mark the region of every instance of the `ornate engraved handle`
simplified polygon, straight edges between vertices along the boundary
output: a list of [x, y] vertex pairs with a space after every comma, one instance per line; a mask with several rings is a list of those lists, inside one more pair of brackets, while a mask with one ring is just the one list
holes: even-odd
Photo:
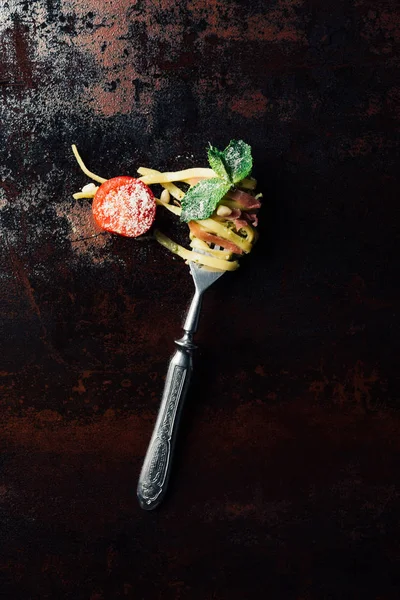
[[139, 479], [137, 493], [140, 506], [146, 510], [152, 510], [160, 504], [166, 492], [171, 466], [172, 458], [181, 412], [189, 385], [193, 368], [192, 355], [195, 346], [193, 342], [193, 335], [197, 329], [202, 299], [202, 292], [198, 290], [196, 285], [196, 290], [191, 302], [184, 326], [184, 334], [181, 340], [174, 341], [178, 348], [170, 362], [160, 407], [156, 422], [143, 465]]
[[187, 331], [182, 339], [176, 342], [178, 348], [170, 362], [162, 399], [157, 419], [146, 455], [138, 483], [137, 494], [140, 505], [143, 509], [152, 510], [161, 502], [165, 494], [170, 473], [172, 454], [174, 448], [180, 416], [192, 372], [192, 351], [194, 347], [191, 334]]

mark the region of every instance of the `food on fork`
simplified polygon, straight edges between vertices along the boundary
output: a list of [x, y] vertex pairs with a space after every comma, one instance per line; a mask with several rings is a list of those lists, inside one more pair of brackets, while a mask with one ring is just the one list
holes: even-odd
[[[159, 243], [185, 260], [195, 262], [207, 268], [222, 271], [235, 270], [239, 265], [237, 258], [250, 252], [257, 238], [258, 211], [262, 194], [255, 194], [257, 181], [251, 177], [252, 159], [250, 146], [241, 140], [232, 140], [223, 152], [210, 145], [208, 149], [208, 160], [211, 168], [191, 168], [173, 172], [162, 172], [141, 166], [138, 170], [140, 177], [120, 176], [107, 180], [89, 171], [84, 164], [74, 144], [72, 149], [80, 167], [87, 176], [101, 184], [97, 186], [92, 183], [84, 186], [81, 191], [73, 195], [75, 199], [93, 198], [92, 210], [95, 221], [102, 229], [128, 237], [137, 237], [149, 231], [156, 218], [156, 206], [160, 206], [179, 216], [181, 221], [188, 223], [191, 251], [176, 243], [155, 228], [154, 237]], [[155, 198], [151, 187], [159, 184], [163, 189], [159, 198]]]

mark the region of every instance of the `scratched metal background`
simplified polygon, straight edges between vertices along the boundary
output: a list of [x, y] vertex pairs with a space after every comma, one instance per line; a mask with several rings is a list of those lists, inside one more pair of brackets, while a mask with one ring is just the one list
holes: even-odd
[[[396, 0], [233, 0], [100, 0], [2, 0], [0, 10], [0, 110], [1, 342], [0, 591], [8, 599], [252, 600], [399, 599], [400, 417], [398, 376], [399, 336], [399, 201], [396, 181], [400, 90], [398, 75], [399, 14]], [[203, 163], [207, 141], [223, 147], [233, 136], [253, 145], [257, 173], [266, 196], [259, 246], [236, 275], [227, 275], [206, 298], [199, 336], [196, 379], [186, 410], [170, 494], [161, 511], [143, 514], [135, 501], [136, 482], [156, 414], [166, 365], [193, 287], [184, 264], [150, 242], [135, 242], [98, 232], [91, 221], [89, 202], [74, 202], [70, 195], [87, 182], [73, 159], [69, 145], [75, 141], [90, 168], [106, 177], [134, 173], [139, 164], [171, 169]]]

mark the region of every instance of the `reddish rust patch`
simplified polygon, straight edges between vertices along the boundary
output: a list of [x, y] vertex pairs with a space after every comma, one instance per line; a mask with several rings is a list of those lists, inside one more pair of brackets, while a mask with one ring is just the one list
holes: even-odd
[[400, 13], [397, 7], [397, 14], [390, 10], [381, 9], [377, 7], [377, 10], [369, 10], [367, 14], [363, 17], [363, 27], [360, 35], [370, 43], [371, 51], [376, 54], [381, 54], [386, 55], [392, 53], [396, 45], [400, 40]]
[[258, 365], [255, 369], [254, 372], [258, 375], [262, 377], [265, 377], [266, 375], [264, 368], [262, 365]]
[[213, 35], [219, 38], [242, 41], [245, 37], [246, 41], [268, 41], [274, 43], [284, 42], [293, 43], [305, 43], [305, 34], [302, 21], [297, 12], [303, 5], [302, 0], [279, 0], [266, 10], [248, 15], [234, 3], [227, 3], [222, 0], [215, 0], [211, 2], [196, 0], [189, 2], [188, 6], [194, 19], [198, 20], [203, 19], [207, 25], [201, 36], [205, 38]]
[[29, 29], [27, 25], [22, 23], [17, 12], [14, 17], [13, 32], [13, 39], [14, 43], [16, 60], [15, 65], [15, 69], [19, 76], [18, 79], [22, 78], [25, 85], [32, 86], [33, 80], [32, 68], [29, 44], [30, 44], [29, 35]]
[[332, 402], [340, 406], [345, 406], [349, 407], [354, 406], [363, 411], [375, 408], [375, 403], [372, 396], [373, 385], [378, 383], [382, 393], [383, 382], [380, 379], [378, 372], [374, 369], [368, 373], [365, 373], [365, 367], [362, 361], [358, 360], [354, 367], [348, 370], [344, 380], [339, 381], [335, 378], [331, 378], [324, 374], [322, 369], [322, 378], [311, 382], [308, 390], [314, 395], [316, 401], [319, 401], [326, 393], [328, 389], [330, 390]]
[[361, 136], [351, 140], [348, 144], [344, 144], [340, 152], [341, 156], [355, 158], [355, 157], [364, 156], [374, 153], [383, 148], [395, 148], [395, 141], [392, 142], [379, 133], [377, 132], [368, 132]]
[[3, 24], [0, 20], [0, 84], [7, 85], [19, 85], [30, 88], [34, 85], [33, 71], [34, 69], [32, 51], [32, 44], [31, 31], [28, 24], [23, 20], [18, 12], [14, 12], [8, 24], [5, 18]]
[[368, 104], [366, 111], [367, 115], [372, 117], [378, 114], [382, 111], [382, 103], [379, 97], [373, 96], [372, 95], [369, 99]]
[[255, 514], [258, 508], [253, 504], [229, 504], [226, 508], [227, 515], [232, 518], [241, 518], [250, 516]]
[[[129, 114], [138, 110], [147, 116], [147, 127], [151, 129], [154, 104], [154, 93], [162, 88], [163, 84], [159, 77], [154, 77], [154, 67], [151, 63], [151, 58], [143, 60], [142, 53], [153, 51], [154, 39], [160, 47], [165, 41], [170, 42], [172, 36], [176, 45], [185, 30], [178, 23], [174, 26], [152, 19], [153, 4], [144, 10], [135, 10], [130, 0], [121, 0], [104, 4], [100, 13], [98, 9], [98, 3], [94, 0], [88, 0], [83, 4], [76, 0], [70, 0], [70, 6], [76, 18], [83, 20], [89, 12], [94, 15], [92, 28], [80, 31], [80, 48], [85, 50], [88, 56], [94, 59], [100, 71], [99, 81], [88, 81], [87, 89], [82, 96], [82, 101], [93, 109], [95, 113], [107, 117], [119, 114]], [[142, 68], [143, 62], [149, 62], [149, 67]]]
[[100, 453], [104, 456], [114, 457], [121, 456], [142, 456], [144, 446], [148, 437], [149, 424], [143, 428], [143, 424], [153, 418], [152, 413], [144, 413], [140, 416], [118, 416], [111, 410], [107, 411], [102, 417], [94, 419], [91, 423], [66, 422], [58, 412], [47, 409], [42, 411], [28, 413], [24, 416], [3, 418], [2, 423], [3, 439], [10, 447], [19, 448], [31, 452], [41, 452], [82, 455], [88, 453]]
[[267, 108], [268, 101], [261, 91], [250, 92], [246, 91], [243, 96], [234, 98], [230, 105], [231, 111], [238, 113], [244, 117], [250, 119], [262, 118]]

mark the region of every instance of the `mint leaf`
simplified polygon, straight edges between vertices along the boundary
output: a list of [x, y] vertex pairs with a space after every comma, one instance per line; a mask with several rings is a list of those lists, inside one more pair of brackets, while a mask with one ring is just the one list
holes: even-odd
[[219, 177], [203, 180], [189, 189], [182, 200], [182, 206], [181, 221], [200, 220], [206, 219], [212, 215], [216, 208], [219, 202], [234, 184], [242, 180], [251, 172], [252, 166], [252, 162], [251, 147], [241, 140], [232, 140], [223, 152], [219, 150], [210, 144], [208, 151], [208, 160], [211, 167]]
[[225, 166], [224, 161], [224, 152], [222, 152], [210, 144], [207, 154], [208, 154], [208, 160], [210, 167], [214, 170], [217, 175], [227, 182], [231, 180], [230, 179]]
[[223, 160], [226, 171], [227, 171], [229, 180], [233, 183], [237, 183], [246, 177], [251, 171], [253, 162], [251, 152], [251, 147], [241, 140], [231, 140], [230, 143], [223, 152]]
[[191, 187], [182, 199], [182, 206], [181, 221], [200, 220], [206, 219], [211, 216], [222, 198], [231, 187], [231, 183], [225, 181], [219, 178], [204, 179], [192, 187]]

